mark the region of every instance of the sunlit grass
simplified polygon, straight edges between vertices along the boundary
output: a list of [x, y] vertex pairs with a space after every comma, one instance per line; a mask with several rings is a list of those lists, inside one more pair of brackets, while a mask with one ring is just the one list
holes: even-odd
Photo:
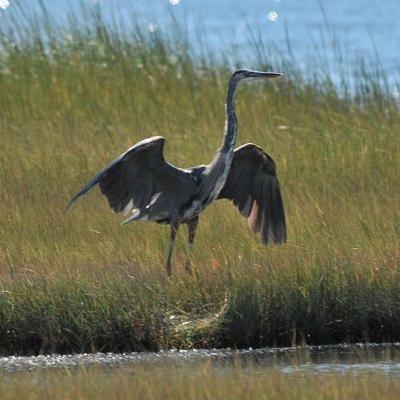
[[306, 373], [285, 374], [273, 369], [259, 369], [255, 366], [244, 366], [239, 363], [235, 366], [216, 368], [209, 363], [203, 362], [196, 366], [180, 366], [170, 365], [166, 369], [155, 365], [150, 368], [141, 366], [105, 368], [95, 367], [25, 372], [15, 373], [11, 375], [5, 373], [0, 376], [0, 394], [3, 399], [26, 399], [30, 400], [48, 398], [77, 399], [231, 399], [242, 399], [246, 398], [280, 400], [290, 399], [325, 400], [366, 399], [394, 399], [400, 396], [400, 385], [398, 379], [387, 374], [377, 372], [356, 374], [352, 373], [314, 375]]
[[164, 268], [169, 228], [140, 223], [122, 227], [119, 216], [112, 214], [100, 194], [94, 191], [65, 215], [64, 210], [70, 196], [99, 169], [138, 140], [157, 134], [166, 136], [165, 157], [179, 167], [208, 163], [219, 145], [224, 123], [224, 98], [230, 70], [207, 60], [194, 58], [186, 47], [158, 36], [148, 37], [135, 29], [131, 35], [113, 32], [98, 20], [89, 19], [85, 26], [73, 25], [65, 32], [49, 23], [40, 30], [15, 26], [12, 32], [3, 34], [0, 58], [0, 259], [1, 273], [0, 344], [2, 353], [16, 352], [155, 349], [163, 347], [220, 346], [252, 346], [298, 342], [319, 343], [361, 340], [400, 340], [400, 247], [400, 200], [399, 196], [400, 156], [400, 112], [395, 100], [360, 66], [352, 97], [321, 78], [308, 84], [282, 60], [278, 65], [256, 67], [284, 71], [285, 77], [278, 82], [242, 87], [238, 96], [239, 144], [251, 141], [263, 147], [276, 160], [287, 212], [289, 241], [287, 245], [265, 247], [249, 231], [245, 222], [231, 204], [222, 201], [206, 210], [201, 218], [193, 258], [195, 275], [186, 275], [183, 267], [186, 256], [186, 232], [182, 229], [174, 257], [174, 276], [167, 280]]

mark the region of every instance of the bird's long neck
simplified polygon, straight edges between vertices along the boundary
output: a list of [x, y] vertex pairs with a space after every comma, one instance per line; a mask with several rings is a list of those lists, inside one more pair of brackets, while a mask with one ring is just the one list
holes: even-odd
[[234, 105], [235, 92], [236, 92], [238, 81], [237, 79], [231, 79], [228, 86], [226, 105], [226, 115], [225, 128], [222, 145], [218, 150], [214, 158], [207, 168], [207, 174], [200, 187], [200, 193], [199, 197], [206, 199], [205, 204], [214, 200], [222, 189], [225, 183], [231, 166], [237, 134], [237, 122]]
[[226, 116], [225, 127], [222, 145], [219, 151], [222, 154], [232, 154], [236, 143], [237, 133], [237, 120], [235, 110], [235, 105], [234, 103], [238, 82], [237, 80], [231, 80], [228, 87], [226, 102]]
[[199, 196], [204, 207], [216, 198], [222, 189], [225, 183], [232, 163], [234, 148], [236, 142], [237, 132], [237, 122], [234, 105], [235, 92], [236, 92], [238, 81], [237, 79], [232, 78], [228, 86], [226, 105], [226, 113], [225, 130], [222, 144], [211, 163], [208, 165], [205, 176], [205, 179], [203, 179], [199, 189]]

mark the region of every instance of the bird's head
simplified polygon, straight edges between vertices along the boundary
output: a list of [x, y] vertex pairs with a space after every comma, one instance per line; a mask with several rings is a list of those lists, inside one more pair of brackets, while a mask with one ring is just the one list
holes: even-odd
[[238, 82], [244, 80], [266, 79], [271, 79], [280, 77], [284, 74], [274, 72], [252, 71], [254, 70], [241, 69], [243, 70], [238, 70], [234, 72], [231, 78], [231, 81], [235, 81]]

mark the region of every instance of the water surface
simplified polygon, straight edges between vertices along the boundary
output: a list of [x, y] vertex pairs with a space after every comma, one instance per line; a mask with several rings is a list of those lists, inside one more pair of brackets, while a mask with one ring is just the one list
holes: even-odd
[[380, 345], [324, 346], [296, 348], [273, 348], [238, 350], [213, 350], [167, 351], [156, 353], [147, 353], [56, 355], [32, 357], [4, 357], [0, 359], [0, 399], [5, 400], [23, 399], [36, 400], [45, 398], [82, 399], [123, 399], [127, 398], [148, 399], [224, 399], [267, 398], [271, 400], [301, 398], [311, 400], [370, 398], [384, 400], [400, 399], [400, 343]]
[[[362, 56], [382, 66], [393, 81], [399, 79], [400, 65], [400, 25], [397, 20], [400, 15], [400, 1], [396, 0], [379, 1], [375, 0], [340, 0], [332, 1], [310, 0], [218, 0], [150, 0], [142, 1], [120, 0], [53, 0], [44, 2], [50, 16], [61, 25], [67, 22], [68, 12], [80, 13], [81, 3], [92, 9], [102, 8], [106, 19], [111, 21], [114, 17], [121, 29], [127, 29], [123, 24], [133, 19], [138, 21], [141, 26], [151, 32], [159, 30], [171, 31], [176, 23], [185, 29], [192, 44], [198, 48], [202, 46], [217, 53], [228, 53], [236, 60], [246, 60], [249, 65], [260, 57], [264, 61], [273, 60], [267, 49], [272, 46], [304, 69], [313, 69], [315, 63], [323, 64], [332, 75], [338, 74], [338, 63], [343, 63], [342, 55], [346, 61], [346, 67], [351, 70], [353, 61]], [[18, 0], [22, 8], [28, 11], [35, 11], [39, 9], [38, 0]], [[0, 16], [13, 12], [13, 6], [17, 2], [1, 0], [4, 8], [0, 10]], [[202, 36], [201, 45], [195, 38]], [[176, 22], [171, 25], [171, 14]], [[255, 43], [254, 47], [249, 47], [249, 43]]]
[[277, 348], [271, 348], [236, 350], [228, 349], [173, 350], [157, 352], [127, 353], [103, 353], [64, 355], [44, 355], [28, 357], [13, 356], [0, 358], [0, 371], [7, 372], [27, 371], [38, 369], [67, 368], [96, 366], [109, 367], [146, 367], [168, 369], [170, 365], [185, 367], [193, 367], [207, 361], [218, 370], [229, 370], [237, 362], [254, 370], [273, 370], [288, 374], [293, 374], [303, 372], [319, 374], [328, 373], [343, 373], [350, 372], [359, 373], [373, 371], [400, 377], [400, 343], [393, 343], [389, 344], [366, 344]]

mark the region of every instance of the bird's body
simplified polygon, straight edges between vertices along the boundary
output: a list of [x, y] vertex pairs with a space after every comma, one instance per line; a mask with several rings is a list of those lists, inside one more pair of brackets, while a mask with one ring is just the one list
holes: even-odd
[[103, 194], [107, 197], [110, 207], [116, 212], [126, 215], [131, 214], [124, 224], [134, 221], [149, 221], [171, 225], [171, 237], [167, 263], [167, 272], [171, 274], [171, 258], [176, 232], [181, 224], [187, 224], [189, 231], [189, 245], [192, 247], [199, 216], [204, 209], [218, 198], [226, 198], [232, 200], [239, 210], [248, 220], [250, 228], [255, 232], [261, 232], [262, 243], [267, 243], [271, 239], [277, 243], [286, 242], [286, 226], [282, 199], [274, 161], [259, 147], [253, 144], [246, 144], [234, 150], [237, 134], [237, 124], [234, 106], [234, 98], [238, 83], [245, 78], [279, 77], [281, 74], [241, 70], [233, 74], [228, 86], [226, 109], [226, 125], [222, 144], [210, 164], [186, 169], [178, 168], [165, 161], [163, 154], [165, 139], [160, 136], [145, 139], [133, 146], [103, 169], [82, 188], [71, 200], [67, 208], [78, 198], [98, 184]]

